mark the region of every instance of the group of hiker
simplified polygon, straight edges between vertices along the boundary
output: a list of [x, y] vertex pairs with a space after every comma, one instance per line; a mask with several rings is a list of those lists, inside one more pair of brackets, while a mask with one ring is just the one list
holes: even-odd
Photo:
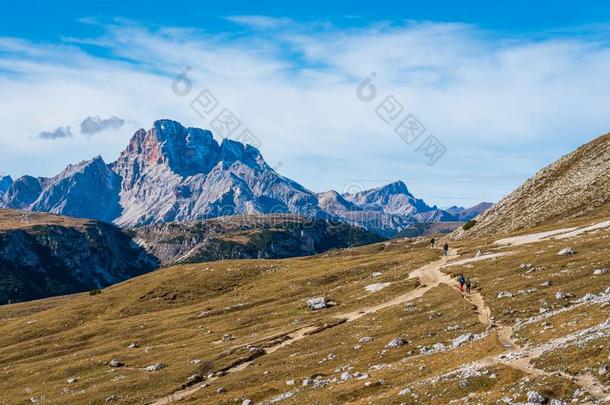
[[[459, 274], [457, 280], [459, 284], [459, 288], [461, 292], [464, 292], [464, 288], [466, 291], [469, 295], [471, 292], [471, 283], [470, 278], [465, 278], [464, 274]], [[448, 242], [445, 242], [442, 247], [443, 256], [448, 256], [449, 247]], [[431, 248], [435, 248], [436, 244], [436, 239], [432, 238], [430, 242]]]
[[[442, 253], [444, 256], [448, 256], [449, 247], [448, 242], [445, 242], [442, 248]], [[431, 248], [435, 248], [436, 242], [435, 238], [432, 238], [431, 241]]]

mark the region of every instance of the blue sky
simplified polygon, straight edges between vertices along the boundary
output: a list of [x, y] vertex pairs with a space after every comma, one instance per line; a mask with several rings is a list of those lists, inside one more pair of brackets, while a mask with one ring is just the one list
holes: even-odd
[[[101, 154], [107, 162], [113, 161], [137, 128], [150, 126], [156, 118], [173, 118], [189, 126], [210, 127], [212, 117], [200, 117], [190, 106], [201, 90], [210, 90], [222, 108], [230, 109], [261, 142], [260, 148], [270, 165], [314, 191], [365, 189], [402, 178], [417, 196], [441, 206], [474, 204], [482, 200], [497, 201], [544, 165], [610, 129], [610, 48], [609, 37], [610, 7], [600, 2], [504, 2], [393, 2], [315, 1], [301, 2], [118, 2], [38, 1], [3, 5], [4, 22], [0, 30], [0, 115], [0, 171], [13, 175], [53, 176], [66, 165]], [[411, 145], [393, 131], [397, 120], [387, 125], [375, 110], [390, 95], [404, 109], [398, 120], [411, 113], [425, 128], [425, 134]], [[433, 167], [417, 146], [433, 134], [448, 150]], [[378, 96], [370, 103], [357, 98], [357, 86], [373, 73]], [[175, 76], [186, 70], [193, 91], [181, 97], [171, 90]]]

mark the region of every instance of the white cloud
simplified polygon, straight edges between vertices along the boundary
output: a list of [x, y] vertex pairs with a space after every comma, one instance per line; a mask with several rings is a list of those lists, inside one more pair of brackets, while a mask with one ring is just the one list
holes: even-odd
[[69, 138], [73, 136], [69, 126], [67, 127], [59, 127], [52, 131], [43, 131], [36, 135], [36, 138], [46, 140], [53, 140]]
[[[550, 40], [505, 38], [464, 24], [410, 23], [398, 27], [382, 25], [360, 29], [340, 29], [326, 26], [284, 25], [261, 16], [243, 16], [231, 21], [266, 29], [264, 35], [213, 35], [182, 27], [152, 31], [131, 23], [108, 26], [102, 38], [72, 38], [64, 44], [38, 44], [12, 38], [0, 38], [0, 118], [4, 125], [0, 137], [0, 168], [13, 174], [53, 175], [67, 164], [101, 154], [107, 161], [114, 160], [137, 127], [149, 127], [154, 119], [171, 118], [192, 126], [209, 127], [210, 117], [202, 120], [189, 106], [199, 90], [209, 89], [224, 107], [229, 108], [263, 142], [262, 151], [271, 166], [282, 163], [280, 172], [319, 192], [330, 187], [340, 190], [355, 180], [369, 186], [402, 178], [416, 194], [440, 205], [473, 203], [477, 200], [496, 200], [542, 166], [610, 127], [610, 102], [610, 48], [605, 43], [575, 38]], [[375, 106], [390, 93], [448, 147], [448, 152], [436, 166], [429, 168], [423, 155], [405, 143], [375, 113]], [[29, 135], [60, 126], [76, 126], [93, 111], [103, 117], [119, 116], [128, 121], [122, 128], [88, 141], [76, 137], [60, 145], [35, 143]], [[373, 71], [379, 98], [369, 104], [356, 98], [356, 86]], [[188, 67], [193, 92], [181, 98], [170, 91], [173, 78]], [[79, 47], [88, 43], [102, 48], [109, 57], [94, 56]], [[43, 164], [28, 167], [31, 156]], [[447, 196], [461, 197], [449, 202]]]
[[90, 135], [98, 133], [108, 129], [115, 130], [119, 129], [125, 124], [125, 120], [118, 117], [114, 116], [104, 119], [98, 116], [88, 116], [80, 123], [80, 130], [81, 134]]

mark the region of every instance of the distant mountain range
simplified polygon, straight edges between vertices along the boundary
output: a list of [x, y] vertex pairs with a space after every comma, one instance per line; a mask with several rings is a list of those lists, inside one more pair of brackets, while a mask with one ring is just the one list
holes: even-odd
[[116, 161], [108, 164], [98, 157], [69, 166], [56, 176], [49, 178], [23, 176], [14, 180], [8, 176], [0, 177], [0, 207], [31, 210], [111, 222], [123, 227], [132, 227], [169, 222], [195, 221], [230, 215], [249, 214], [291, 213], [313, 218], [344, 221], [388, 237], [423, 222], [443, 222], [466, 221], [478, 215], [492, 204], [486, 203], [467, 209], [455, 207], [444, 211], [414, 197], [403, 182], [399, 181], [377, 188], [353, 194], [342, 194], [332, 191], [317, 194], [279, 174], [268, 165], [257, 148], [227, 139], [217, 142], [210, 131], [196, 128], [185, 128], [180, 123], [169, 120], [158, 120], [149, 131], [139, 129]]

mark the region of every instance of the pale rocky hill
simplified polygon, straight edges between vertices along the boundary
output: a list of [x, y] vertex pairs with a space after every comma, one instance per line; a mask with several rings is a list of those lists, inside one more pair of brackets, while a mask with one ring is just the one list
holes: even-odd
[[482, 237], [505, 232], [531, 228], [550, 221], [558, 221], [593, 214], [597, 211], [607, 210], [610, 203], [610, 133], [588, 143], [543, 169], [513, 192], [477, 218], [475, 226], [468, 231], [459, 230], [453, 235], [458, 238]]

